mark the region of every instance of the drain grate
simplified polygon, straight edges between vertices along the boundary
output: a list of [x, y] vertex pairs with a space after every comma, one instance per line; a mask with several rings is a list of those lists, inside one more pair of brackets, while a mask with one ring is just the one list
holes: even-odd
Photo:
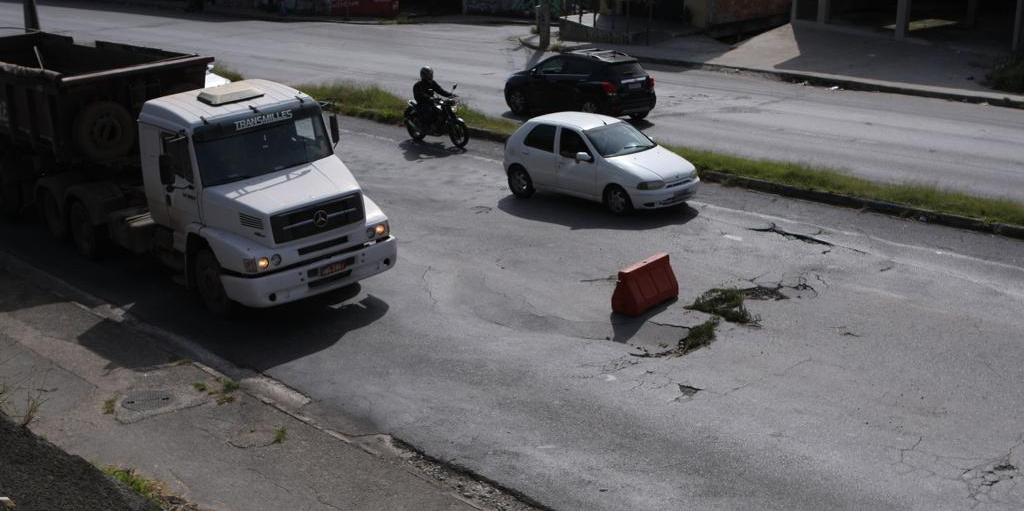
[[146, 391], [137, 391], [127, 395], [122, 401], [121, 406], [126, 409], [140, 412], [157, 410], [173, 405], [175, 401], [173, 396], [170, 392], [155, 390], [148, 390]]

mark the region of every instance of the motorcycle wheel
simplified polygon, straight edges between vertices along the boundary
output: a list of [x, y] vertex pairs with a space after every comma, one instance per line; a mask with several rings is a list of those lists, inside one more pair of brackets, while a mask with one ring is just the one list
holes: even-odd
[[457, 147], [461, 148], [465, 147], [469, 140], [468, 130], [464, 122], [460, 121], [456, 121], [449, 126], [449, 136], [453, 144]]
[[413, 122], [410, 118], [406, 117], [404, 120], [404, 123], [411, 138], [416, 141], [420, 141], [424, 139], [426, 135], [426, 133], [419, 129]]

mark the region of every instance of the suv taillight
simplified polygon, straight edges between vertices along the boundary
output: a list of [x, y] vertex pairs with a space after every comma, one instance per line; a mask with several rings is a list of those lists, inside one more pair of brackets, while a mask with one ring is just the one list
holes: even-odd
[[648, 76], [645, 82], [645, 87], [651, 90], [653, 90], [655, 86], [655, 80], [652, 76]]
[[605, 81], [600, 83], [603, 91], [606, 95], [614, 95], [617, 91], [617, 86], [611, 82]]

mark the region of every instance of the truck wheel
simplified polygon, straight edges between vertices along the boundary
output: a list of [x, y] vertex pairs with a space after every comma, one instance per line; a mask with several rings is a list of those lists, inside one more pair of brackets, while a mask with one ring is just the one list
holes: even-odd
[[202, 248], [196, 253], [194, 266], [195, 272], [195, 283], [199, 294], [206, 308], [215, 315], [223, 317], [228, 316], [235, 310], [235, 303], [227, 295], [220, 279], [222, 272], [221, 267], [212, 251], [206, 248]]
[[47, 190], [42, 190], [37, 199], [37, 205], [40, 215], [44, 221], [51, 235], [54, 239], [61, 240], [66, 238], [68, 233], [68, 229], [66, 220], [53, 193]]
[[76, 144], [82, 152], [93, 159], [104, 160], [116, 158], [127, 154], [135, 144], [135, 124], [127, 109], [119, 104], [112, 101], [100, 101], [89, 105], [80, 112], [75, 119], [73, 127], [73, 136]]
[[95, 226], [92, 221], [85, 206], [80, 201], [76, 201], [70, 206], [69, 221], [69, 226], [72, 239], [80, 254], [89, 259], [98, 259], [104, 251], [106, 239], [106, 233], [102, 226]]
[[[19, 214], [24, 204], [21, 194], [22, 184], [18, 181], [19, 175], [17, 174], [19, 170], [16, 165], [17, 159], [11, 155], [0, 160], [0, 214], [9, 218], [14, 218]], [[10, 149], [5, 145], [0, 146], [0, 152], [10, 154]]]

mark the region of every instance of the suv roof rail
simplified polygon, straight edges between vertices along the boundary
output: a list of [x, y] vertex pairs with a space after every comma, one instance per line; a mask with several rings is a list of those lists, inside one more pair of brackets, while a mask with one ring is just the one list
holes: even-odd
[[574, 50], [569, 53], [583, 56], [587, 56], [598, 59], [610, 61], [613, 60], [622, 60], [624, 59], [635, 60], [633, 57], [619, 50], [615, 50], [595, 48], [584, 49]]

